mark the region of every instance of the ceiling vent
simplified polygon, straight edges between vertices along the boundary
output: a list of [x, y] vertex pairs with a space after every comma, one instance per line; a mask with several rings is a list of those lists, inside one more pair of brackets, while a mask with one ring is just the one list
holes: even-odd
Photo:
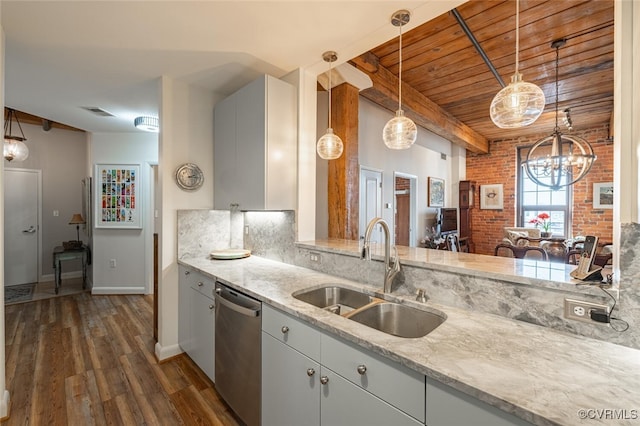
[[113, 117], [114, 115], [98, 107], [81, 107], [84, 109], [96, 115], [104, 117]]

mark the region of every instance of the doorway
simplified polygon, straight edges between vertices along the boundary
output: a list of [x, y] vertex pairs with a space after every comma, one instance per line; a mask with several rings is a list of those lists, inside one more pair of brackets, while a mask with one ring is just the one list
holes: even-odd
[[[382, 171], [361, 167], [360, 172], [359, 221], [359, 239], [363, 240], [367, 224], [375, 217], [382, 217]], [[371, 241], [379, 242], [382, 241], [381, 235], [382, 229], [378, 225], [378, 232], [371, 234]]]
[[416, 210], [416, 193], [415, 189], [417, 180], [416, 176], [395, 172], [394, 177], [395, 218], [394, 221], [395, 225], [394, 230], [396, 245], [407, 246], [411, 247], [416, 245], [415, 236]]
[[40, 274], [40, 266], [41, 226], [41, 170], [13, 169], [6, 168], [5, 172], [4, 193], [5, 193], [4, 254], [5, 274], [4, 279], [5, 286], [13, 286], [38, 282]]

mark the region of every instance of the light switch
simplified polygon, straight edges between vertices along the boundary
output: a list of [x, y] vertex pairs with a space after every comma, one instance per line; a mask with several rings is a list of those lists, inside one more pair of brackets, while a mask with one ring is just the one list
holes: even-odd
[[57, 210], [53, 210], [53, 215], [54, 217], [58, 217], [59, 215], [59, 211]]

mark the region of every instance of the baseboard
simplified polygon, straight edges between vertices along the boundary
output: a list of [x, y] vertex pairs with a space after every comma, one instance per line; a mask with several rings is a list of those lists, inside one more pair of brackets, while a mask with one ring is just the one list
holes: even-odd
[[[61, 280], [76, 278], [82, 278], [82, 271], [72, 271], [70, 272], [64, 273], [64, 271], [61, 275]], [[51, 282], [55, 280], [54, 274], [45, 274], [47, 275], [42, 275], [39, 282]]]
[[172, 345], [165, 347], [161, 347], [160, 343], [156, 343], [155, 348], [155, 355], [158, 361], [162, 361], [180, 354], [183, 352], [178, 344]]
[[92, 295], [111, 295], [134, 294], [145, 294], [145, 286], [139, 287], [93, 287], [91, 291]]
[[2, 399], [0, 399], [0, 420], [4, 420], [9, 417], [10, 398], [10, 394], [8, 390], [5, 390]]

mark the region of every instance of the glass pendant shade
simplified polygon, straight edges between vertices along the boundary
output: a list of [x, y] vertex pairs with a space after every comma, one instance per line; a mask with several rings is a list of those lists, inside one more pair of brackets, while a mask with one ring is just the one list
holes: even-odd
[[333, 133], [333, 128], [328, 128], [325, 134], [318, 140], [317, 145], [317, 152], [320, 157], [327, 160], [331, 160], [339, 158], [342, 155], [344, 146], [342, 141], [339, 136]]
[[410, 21], [410, 11], [402, 9], [395, 12], [391, 18], [391, 23], [399, 28], [398, 71], [398, 109], [395, 117], [388, 121], [383, 129], [383, 141], [389, 149], [401, 150], [410, 148], [415, 142], [417, 138], [417, 126], [412, 120], [405, 116], [402, 107], [402, 27]]
[[417, 138], [417, 127], [413, 121], [405, 116], [402, 110], [398, 110], [395, 117], [387, 122], [383, 130], [383, 141], [388, 148], [397, 150], [408, 149], [414, 144]]
[[4, 143], [4, 150], [3, 148], [4, 157], [8, 162], [15, 161], [20, 162], [26, 160], [29, 154], [29, 150], [25, 143], [21, 140], [11, 139], [5, 138]]
[[492, 120], [496, 126], [506, 129], [515, 128], [526, 126], [537, 120], [544, 110], [545, 102], [545, 97], [544, 93], [537, 85], [522, 81], [522, 75], [518, 73], [511, 77], [511, 83], [498, 92], [492, 101], [490, 109], [490, 115]]

